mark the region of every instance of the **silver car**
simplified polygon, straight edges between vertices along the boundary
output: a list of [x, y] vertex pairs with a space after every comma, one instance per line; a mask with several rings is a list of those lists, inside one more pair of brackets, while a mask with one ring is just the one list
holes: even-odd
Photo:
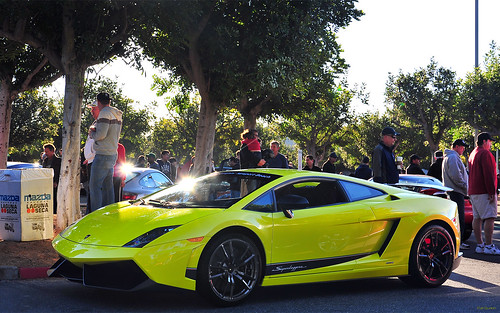
[[138, 168], [134, 167], [126, 170], [125, 186], [123, 187], [122, 200], [134, 200], [150, 194], [169, 186], [173, 185], [173, 182], [163, 173], [155, 169], [147, 168]]

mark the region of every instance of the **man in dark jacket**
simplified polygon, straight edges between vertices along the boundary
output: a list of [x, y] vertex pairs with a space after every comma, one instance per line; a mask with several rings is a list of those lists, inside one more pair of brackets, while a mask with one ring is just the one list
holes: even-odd
[[396, 139], [399, 134], [391, 127], [385, 127], [381, 133], [381, 141], [375, 148], [373, 152], [373, 160], [372, 165], [374, 181], [380, 183], [393, 184], [399, 182], [399, 173], [397, 168], [393, 151], [395, 148]]
[[43, 160], [42, 167], [45, 168], [52, 168], [54, 172], [53, 181], [53, 213], [56, 214], [57, 212], [57, 190], [59, 181], [61, 166], [61, 159], [55, 153], [55, 148], [53, 144], [46, 144], [42, 147], [44, 148], [44, 152], [47, 157]]
[[369, 158], [366, 156], [364, 156], [362, 160], [362, 162], [355, 171], [354, 176], [358, 178], [361, 178], [367, 180], [372, 177], [373, 170], [369, 167]]
[[443, 154], [443, 151], [439, 150], [434, 153], [435, 161], [430, 167], [428, 172], [427, 175], [432, 176], [440, 180], [441, 181], [443, 180], [442, 175]]
[[335, 163], [337, 160], [337, 156], [335, 152], [333, 152], [329, 155], [329, 159], [322, 165], [322, 170], [323, 172], [336, 173], [336, 170]]
[[410, 174], [425, 175], [425, 174], [422, 169], [421, 170], [420, 163], [421, 157], [415, 154], [414, 154], [410, 156], [410, 164], [407, 168], [406, 170], [406, 174]]

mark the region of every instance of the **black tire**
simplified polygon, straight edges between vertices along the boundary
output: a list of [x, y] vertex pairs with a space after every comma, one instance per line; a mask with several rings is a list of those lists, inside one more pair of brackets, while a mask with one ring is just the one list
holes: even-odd
[[449, 277], [452, 271], [455, 250], [454, 243], [447, 230], [440, 226], [436, 225], [429, 225], [420, 231], [413, 242], [410, 254], [409, 265], [409, 276], [400, 277], [401, 280], [413, 286], [426, 287], [437, 287], [443, 284]]
[[259, 249], [253, 241], [245, 235], [236, 233], [229, 233], [216, 238], [209, 242], [202, 254], [199, 262], [196, 286], [197, 291], [211, 302], [217, 305], [224, 306], [236, 305], [246, 299], [257, 286], [260, 282], [262, 270], [262, 265], [261, 254]]

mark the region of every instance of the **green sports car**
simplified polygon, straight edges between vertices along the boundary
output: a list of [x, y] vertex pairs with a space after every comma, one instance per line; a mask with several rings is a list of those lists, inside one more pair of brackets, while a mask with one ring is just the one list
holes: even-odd
[[104, 207], [84, 217], [67, 228], [54, 239], [53, 246], [62, 258], [48, 271], [51, 276], [61, 276], [88, 286], [112, 289], [134, 290], [151, 282], [197, 291], [218, 305], [233, 305], [247, 298], [256, 287], [378, 277], [396, 276], [408, 283], [428, 287], [435, 287], [444, 283], [461, 261], [459, 224], [456, 204], [451, 201], [345, 176], [326, 173], [283, 169], [254, 169], [250, 170], [219, 172], [191, 180], [185, 180], [178, 184], [136, 201], [118, 203]]

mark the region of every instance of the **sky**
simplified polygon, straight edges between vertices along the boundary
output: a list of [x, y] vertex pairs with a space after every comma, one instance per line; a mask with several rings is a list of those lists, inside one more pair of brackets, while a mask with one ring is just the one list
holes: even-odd
[[[466, 74], [474, 69], [475, 63], [475, 0], [421, 0], [417, 1], [399, 0], [359, 0], [356, 7], [366, 13], [358, 21], [354, 21], [347, 27], [338, 32], [338, 37], [344, 51], [343, 55], [350, 67], [348, 77], [349, 85], [365, 83], [366, 89], [370, 94], [369, 106], [362, 106], [357, 109], [372, 111], [385, 109], [384, 92], [389, 73], [396, 75], [401, 71], [405, 73], [412, 73], [421, 68], [425, 68], [433, 57], [439, 66], [454, 70], [459, 78], [465, 78]], [[478, 54], [480, 67], [484, 60], [484, 55], [489, 51], [492, 40], [500, 44], [500, 20], [498, 16], [500, 0], [479, 0]]]
[[[364, 11], [365, 15], [337, 33], [338, 39], [344, 50], [342, 55], [350, 66], [347, 78], [350, 87], [364, 83], [370, 96], [368, 106], [355, 102], [355, 111], [385, 111], [384, 95], [385, 87], [389, 73], [398, 74], [400, 70], [404, 73], [411, 73], [428, 65], [433, 56], [438, 65], [455, 71], [458, 78], [465, 78], [466, 73], [473, 70], [475, 61], [475, 0], [421, 0], [417, 1], [401, 0], [359, 0], [355, 7]], [[164, 102], [150, 89], [153, 81], [152, 75], [157, 72], [150, 64], [146, 63], [144, 74], [128, 66], [120, 59], [110, 65], [98, 66], [99, 73], [117, 81], [122, 88], [125, 95], [143, 106], [153, 101]], [[500, 19], [497, 14], [500, 10], [500, 0], [479, 0], [479, 66], [483, 63], [485, 54], [489, 51], [491, 41], [500, 42]], [[55, 83], [55, 92], [63, 96], [64, 82], [62, 78]], [[162, 117], [166, 115], [166, 108], [159, 106], [157, 116]]]

